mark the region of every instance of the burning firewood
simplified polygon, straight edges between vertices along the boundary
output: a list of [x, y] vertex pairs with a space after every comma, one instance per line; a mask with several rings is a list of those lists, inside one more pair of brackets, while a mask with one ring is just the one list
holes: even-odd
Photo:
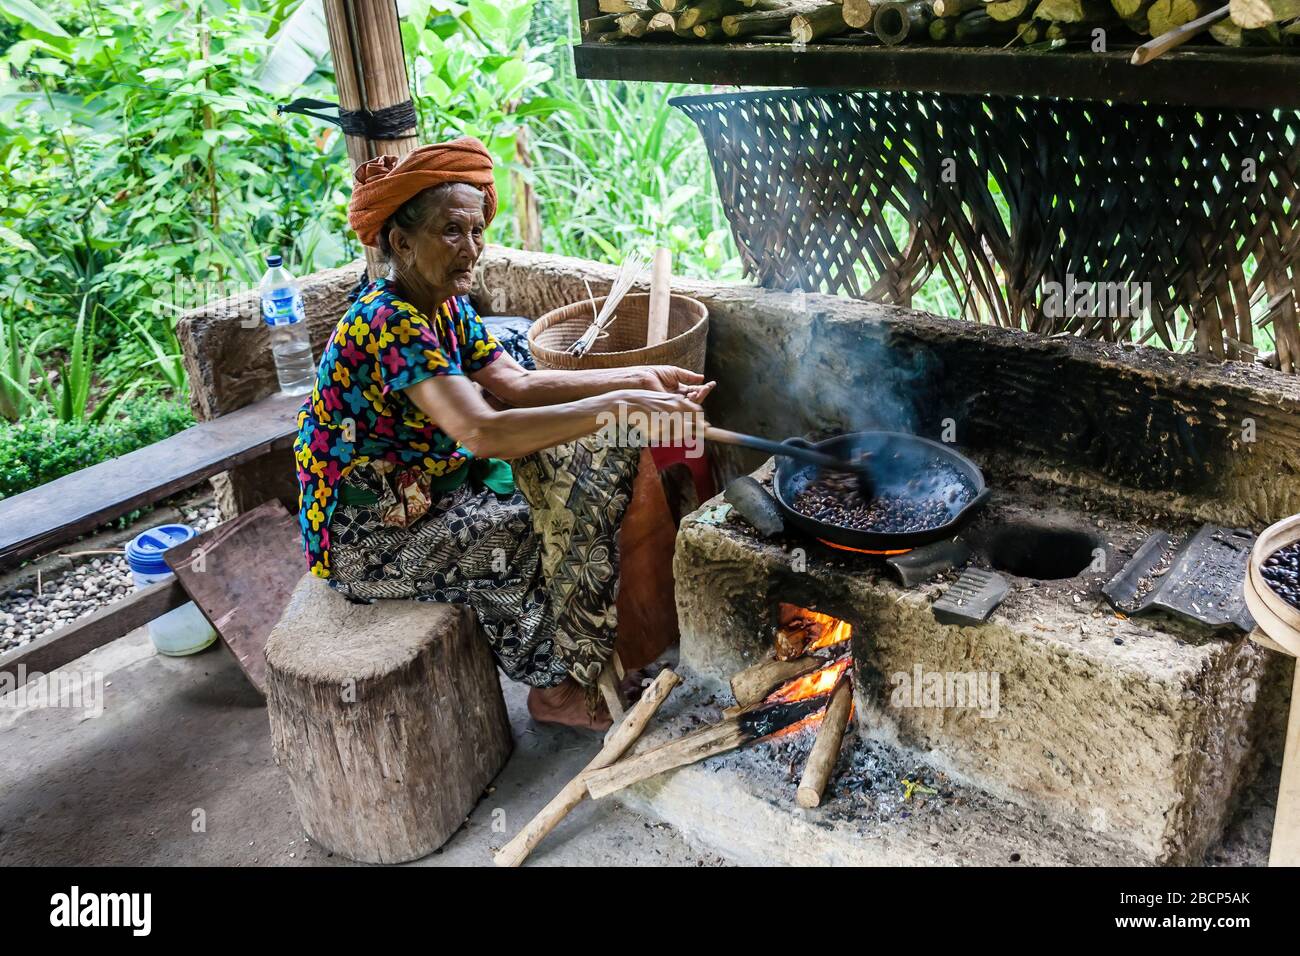
[[772, 658], [740, 671], [731, 678], [730, 686], [737, 703], [742, 709], [760, 702], [781, 685], [793, 679], [813, 672], [824, 666], [825, 660], [812, 656], [804, 656], [788, 661]]
[[803, 617], [778, 626], [774, 639], [774, 651], [776, 659], [780, 661], [791, 661], [803, 656], [815, 636], [812, 630], [813, 623]]
[[823, 695], [797, 700], [763, 704], [749, 708], [737, 715], [706, 726], [644, 753], [620, 761], [606, 768], [585, 772], [582, 776], [592, 797], [598, 799], [659, 774], [729, 751], [787, 729], [816, 714], [825, 707], [828, 698]]
[[622, 756], [642, 734], [646, 725], [681, 679], [670, 669], [664, 668], [613, 732], [597, 755], [588, 763], [583, 772], [572, 780], [508, 843], [495, 854], [494, 861], [499, 866], [520, 866], [540, 841], [588, 794], [584, 777], [586, 773], [610, 766]]
[[593, 797], [598, 798], [648, 778], [793, 728], [805, 720], [816, 717], [830, 702], [830, 696], [852, 665], [849, 656], [845, 655], [815, 671], [787, 681], [759, 703], [748, 707], [727, 709], [722, 721], [706, 726], [659, 747], [584, 776]]
[[821, 723], [812, 749], [809, 754], [796, 796], [799, 805], [806, 808], [816, 807], [820, 804], [824, 790], [838, 760], [842, 740], [852, 708], [852, 686], [846, 673], [836, 687]]

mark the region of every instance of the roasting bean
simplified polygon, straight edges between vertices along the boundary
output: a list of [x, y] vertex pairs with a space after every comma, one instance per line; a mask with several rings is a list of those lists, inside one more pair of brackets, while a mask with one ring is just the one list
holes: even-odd
[[1262, 575], [1275, 592], [1294, 607], [1300, 608], [1300, 541], [1272, 553], [1263, 563], [1261, 569]]
[[939, 464], [921, 475], [883, 484], [869, 502], [859, 494], [856, 477], [845, 473], [830, 473], [820, 476], [801, 491], [794, 499], [794, 508], [808, 517], [852, 530], [892, 533], [906, 533], [928, 530], [947, 523], [973, 495], [974, 490], [959, 472]]

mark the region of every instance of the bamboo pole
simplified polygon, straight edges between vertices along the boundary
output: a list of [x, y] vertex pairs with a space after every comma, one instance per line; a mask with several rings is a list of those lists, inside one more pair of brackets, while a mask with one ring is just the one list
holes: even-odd
[[642, 734], [647, 724], [674, 688], [682, 681], [671, 669], [664, 669], [611, 734], [602, 748], [578, 776], [571, 780], [515, 837], [495, 854], [494, 861], [498, 866], [518, 867], [544, 838], [587, 796], [588, 790], [583, 778], [585, 773], [609, 766], [618, 760]]
[[[411, 98], [396, 8], [390, 0], [324, 0], [324, 9], [341, 109], [346, 111], [379, 110], [406, 102]], [[414, 126], [397, 138], [374, 140], [359, 135], [345, 134], [345, 143], [352, 169], [380, 155], [404, 156], [417, 146], [417, 132]], [[379, 250], [367, 247], [365, 251], [369, 275], [373, 277], [384, 274], [387, 266]]]
[[671, 288], [671, 251], [666, 248], [660, 247], [655, 249], [653, 256], [647, 324], [647, 348], [659, 345], [666, 341], [668, 337]]
[[1201, 17], [1166, 32], [1137, 48], [1134, 53], [1131, 61], [1133, 65], [1140, 66], [1159, 57], [1208, 29], [1215, 23], [1227, 17], [1229, 13], [1229, 6], [1225, 5]]
[[886, 45], [898, 45], [912, 38], [927, 35], [929, 24], [933, 17], [932, 9], [926, 0], [911, 0], [911, 2], [899, 2], [893, 0], [878, 6], [872, 22], [872, 30], [880, 41]]
[[936, 17], [942, 18], [959, 16], [964, 13], [975, 10], [983, 10], [985, 5], [984, 0], [933, 0], [933, 11]]

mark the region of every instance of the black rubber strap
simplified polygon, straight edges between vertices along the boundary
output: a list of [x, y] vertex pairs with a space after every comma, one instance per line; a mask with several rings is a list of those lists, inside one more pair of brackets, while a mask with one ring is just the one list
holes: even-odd
[[346, 134], [361, 136], [374, 140], [387, 140], [403, 138], [411, 135], [418, 122], [413, 102], [410, 100], [374, 111], [368, 110], [349, 111], [341, 109], [336, 103], [308, 98], [301, 98], [277, 107], [277, 114], [295, 113], [327, 121], [339, 126]]

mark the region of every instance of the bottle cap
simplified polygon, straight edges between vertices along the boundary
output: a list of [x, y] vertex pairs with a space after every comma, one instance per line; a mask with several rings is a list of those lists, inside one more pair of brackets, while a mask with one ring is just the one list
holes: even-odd
[[268, 267], [271, 268], [276, 268], [282, 266], [283, 262], [282, 256], [278, 254], [274, 254], [270, 255], [267, 255], [265, 260]]
[[163, 552], [196, 536], [198, 532], [192, 527], [181, 524], [167, 524], [143, 532], [130, 541], [124, 551], [131, 570], [143, 574], [163, 574], [172, 572], [163, 557]]

